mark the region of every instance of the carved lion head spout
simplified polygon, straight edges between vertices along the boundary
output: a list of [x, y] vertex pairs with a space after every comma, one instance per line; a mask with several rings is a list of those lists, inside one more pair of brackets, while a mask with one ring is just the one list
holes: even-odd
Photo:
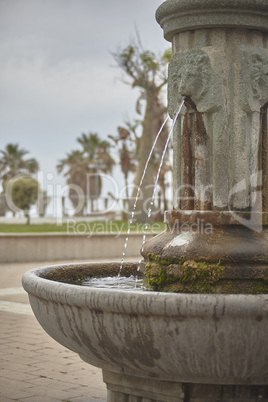
[[199, 101], [203, 101], [210, 88], [211, 80], [213, 73], [209, 57], [204, 51], [198, 50], [193, 51], [177, 53], [172, 57], [169, 67], [169, 77], [168, 90], [169, 110], [170, 114], [173, 114], [182, 97], [190, 97], [196, 105]]
[[240, 102], [243, 108], [247, 111], [257, 110], [261, 107], [267, 102], [268, 86], [268, 54], [262, 51], [258, 51], [249, 47], [244, 46], [239, 49], [238, 56], [240, 61], [241, 67], [241, 82], [240, 86], [241, 90]]

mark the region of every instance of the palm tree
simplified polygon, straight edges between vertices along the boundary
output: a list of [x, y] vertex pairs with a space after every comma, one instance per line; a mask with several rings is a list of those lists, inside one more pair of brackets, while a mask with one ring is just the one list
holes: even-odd
[[0, 180], [2, 181], [2, 185], [3, 189], [5, 189], [7, 181], [12, 178], [19, 174], [32, 174], [37, 172], [39, 168], [38, 162], [35, 158], [25, 159], [24, 156], [29, 152], [22, 148], [19, 148], [19, 144], [14, 144], [10, 143], [6, 145], [5, 150], [0, 150], [1, 155], [0, 164]]
[[90, 133], [87, 135], [83, 133], [81, 136], [77, 138], [78, 143], [83, 146], [83, 151], [87, 156], [90, 164], [95, 166], [93, 167], [98, 169], [97, 170], [107, 173], [111, 173], [113, 166], [116, 163], [110, 155], [108, 151], [111, 145], [108, 141], [100, 139], [97, 133]]
[[87, 200], [88, 194], [91, 202], [91, 211], [94, 212], [94, 200], [98, 200], [100, 196], [102, 187], [101, 172], [106, 173], [110, 173], [115, 162], [108, 152], [110, 146], [109, 142], [100, 139], [97, 133], [90, 133], [87, 135], [83, 133], [80, 137], [77, 138], [77, 142], [83, 147], [82, 151], [78, 150], [73, 151], [67, 154], [66, 158], [59, 160], [57, 167], [58, 174], [64, 172], [64, 176], [67, 177], [67, 182], [70, 186], [69, 197], [77, 210], [78, 203], [82, 201], [78, 197], [78, 187], [79, 189], [80, 197], [83, 197], [83, 201], [82, 205], [79, 209], [78, 213], [83, 214], [87, 209]]
[[[67, 182], [69, 186], [69, 197], [73, 205], [77, 211], [76, 212], [77, 215], [82, 215], [86, 207], [86, 202], [84, 196], [86, 192], [86, 186], [88, 167], [88, 160], [84, 157], [83, 152], [78, 150], [74, 150], [67, 154], [66, 158], [59, 160], [58, 166], [56, 166], [58, 173], [64, 172], [64, 176], [67, 177]], [[83, 196], [83, 200], [79, 199], [79, 197]], [[82, 205], [80, 208], [79, 206], [81, 201]]]
[[88, 189], [91, 206], [91, 211], [94, 212], [94, 200], [98, 200], [100, 196], [102, 187], [101, 172], [106, 173], [111, 173], [113, 167], [115, 163], [114, 159], [111, 157], [108, 151], [111, 145], [108, 141], [102, 140], [99, 137], [97, 133], [92, 133], [90, 132], [87, 136], [84, 132], [80, 137], [77, 138], [78, 143], [82, 145], [84, 154], [86, 154], [88, 163]]
[[84, 154], [85, 153], [86, 153], [89, 159], [90, 163], [94, 163], [96, 156], [96, 150], [97, 150], [99, 146], [101, 141], [97, 133], [89, 133], [88, 135], [84, 133], [82, 133], [81, 137], [77, 137], [77, 142], [82, 146]]
[[97, 164], [99, 163], [100, 170], [105, 173], [111, 173], [114, 165], [115, 165], [115, 161], [114, 160], [111, 156], [109, 152], [110, 147], [111, 149], [111, 145], [108, 141], [102, 140], [104, 141], [101, 141], [98, 147], [96, 152], [97, 154], [97, 158], [96, 160]]
[[135, 131], [137, 124], [133, 126], [128, 122], [127, 123], [128, 129], [124, 127], [120, 126], [117, 127], [118, 135], [117, 137], [111, 135], [107, 136], [113, 141], [119, 152], [121, 170], [124, 176], [125, 183], [126, 197], [127, 203], [129, 203], [129, 185], [128, 181], [129, 177], [129, 174], [135, 172], [136, 168], [135, 160], [137, 159], [138, 149], [137, 150], [138, 139]]

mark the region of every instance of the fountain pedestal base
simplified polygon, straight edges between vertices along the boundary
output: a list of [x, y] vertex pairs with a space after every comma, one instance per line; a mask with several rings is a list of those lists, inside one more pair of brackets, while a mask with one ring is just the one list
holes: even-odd
[[268, 401], [268, 387], [256, 385], [230, 385], [208, 384], [198, 384], [163, 381], [156, 378], [142, 378], [129, 375], [116, 373], [109, 371], [103, 370], [103, 378], [107, 385], [107, 401], [110, 402], [198, 402], [233, 402], [234, 400], [244, 402]]
[[116, 373], [104, 370], [103, 371], [103, 379], [107, 386], [108, 393], [107, 394], [107, 402], [124, 402], [128, 401], [135, 402], [147, 402], [151, 401], [172, 402], [184, 402], [184, 388], [182, 383], [179, 383], [167, 381], [162, 381], [156, 378], [143, 378], [130, 375]]
[[[143, 269], [147, 283], [154, 291], [205, 294], [267, 294], [268, 266], [268, 213], [237, 213], [235, 217], [230, 212], [196, 211], [172, 211], [166, 213], [167, 230], [151, 239], [145, 243], [141, 252], [147, 264]], [[247, 227], [241, 223], [246, 221]]]

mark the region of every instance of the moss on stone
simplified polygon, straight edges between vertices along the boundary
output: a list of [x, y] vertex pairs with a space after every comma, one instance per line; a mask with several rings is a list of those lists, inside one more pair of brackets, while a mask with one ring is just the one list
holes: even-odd
[[211, 287], [224, 276], [224, 270], [220, 263], [216, 264], [209, 264], [203, 261], [185, 261], [181, 260], [178, 264], [174, 263], [168, 265], [159, 263], [159, 258], [155, 261], [149, 262], [146, 266], [145, 276], [148, 284], [153, 290], [160, 291], [184, 291], [198, 293], [204, 293], [210, 291], [211, 293]]
[[259, 281], [255, 281], [255, 283], [253, 285], [252, 293], [255, 294], [268, 294], [268, 281], [266, 280], [261, 281], [261, 280]]
[[163, 269], [156, 263], [149, 263], [146, 265], [146, 269], [145, 274], [148, 285], [154, 290], [158, 291], [160, 290], [167, 285], [170, 285], [178, 280], [177, 279], [176, 277], [170, 274], [164, 269]]
[[153, 261], [159, 263], [157, 264], [164, 265], [177, 264], [181, 265], [184, 263], [185, 259], [176, 257], [169, 258], [161, 256], [158, 255], [153, 253], [149, 253], [147, 257], [149, 261]]
[[168, 260], [163, 259], [151, 254], [150, 259], [146, 266], [145, 274], [148, 287], [155, 291], [186, 293], [205, 293], [244, 294], [268, 294], [268, 285], [267, 280], [259, 278], [257, 279], [231, 279], [226, 277], [225, 266], [219, 261], [216, 263], [210, 263], [204, 257], [197, 260], [187, 260], [181, 259], [174, 262], [175, 258], [168, 265]]

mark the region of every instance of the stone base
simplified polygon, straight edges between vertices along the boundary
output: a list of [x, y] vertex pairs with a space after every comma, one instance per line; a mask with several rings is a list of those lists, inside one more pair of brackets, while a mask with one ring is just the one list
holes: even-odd
[[182, 383], [178, 382], [164, 381], [154, 378], [142, 378], [129, 375], [116, 373], [109, 371], [103, 370], [103, 379], [107, 386], [107, 401], [110, 402], [232, 402], [236, 401], [247, 402], [258, 402], [256, 401], [268, 402], [268, 386], [264, 385], [222, 385]]
[[184, 387], [182, 383], [163, 381], [153, 378], [144, 378], [123, 374], [121, 374], [103, 370], [103, 379], [107, 386], [108, 393], [107, 402], [152, 402], [156, 401], [167, 402], [184, 402]]
[[[195, 212], [186, 216], [179, 211], [173, 211], [168, 216], [168, 226], [166, 231], [151, 239], [145, 243], [141, 252], [147, 265], [144, 270], [147, 284], [155, 291], [162, 292], [220, 294], [268, 294], [268, 225], [261, 226], [262, 230], [258, 231], [233, 222], [230, 215], [223, 213], [216, 214], [204, 211]], [[200, 215], [203, 217], [204, 225], [199, 226]], [[210, 223], [209, 230], [203, 229]], [[255, 214], [263, 218], [264, 214]], [[188, 223], [185, 228], [186, 222], [188, 218]], [[226, 224], [229, 220], [230, 225]]]

